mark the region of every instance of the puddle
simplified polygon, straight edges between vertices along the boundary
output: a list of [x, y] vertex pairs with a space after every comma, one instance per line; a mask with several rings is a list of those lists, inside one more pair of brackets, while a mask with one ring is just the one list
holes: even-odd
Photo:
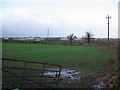
[[14, 90], [21, 90], [18, 88], [14, 88], [16, 89], [11, 89]]
[[[67, 78], [73, 80], [78, 80], [80, 77], [80, 72], [79, 72], [75, 70], [62, 69], [61, 72], [61, 76], [59, 77], [63, 78]], [[43, 74], [45, 75], [52, 76], [52, 77], [56, 77], [55, 74], [56, 76], [56, 72], [47, 72]]]
[[103, 88], [99, 85], [93, 85], [94, 88]]
[[98, 85], [93, 85], [94, 88], [102, 88], [107, 85], [103, 82], [101, 81], [100, 80]]

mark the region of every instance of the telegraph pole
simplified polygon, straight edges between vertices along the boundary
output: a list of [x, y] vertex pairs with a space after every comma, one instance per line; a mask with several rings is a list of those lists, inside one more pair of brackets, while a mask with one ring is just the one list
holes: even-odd
[[49, 38], [49, 29], [48, 27], [47, 34], [47, 38]]
[[47, 34], [47, 44], [49, 41], [49, 29], [48, 27]]
[[111, 19], [111, 15], [110, 17], [109, 15], [105, 18], [108, 19], [108, 43], [109, 41], [109, 19]]

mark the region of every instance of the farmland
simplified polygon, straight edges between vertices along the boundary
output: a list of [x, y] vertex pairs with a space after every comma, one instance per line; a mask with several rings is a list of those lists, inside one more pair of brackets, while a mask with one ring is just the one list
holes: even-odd
[[[49, 63], [58, 64], [62, 66], [62, 68], [66, 68], [79, 70], [88, 72], [89, 71], [95, 71], [101, 68], [109, 62], [110, 60], [113, 61], [117, 59], [117, 55], [113, 52], [109, 50], [106, 50], [106, 48], [101, 46], [85, 46], [67, 45], [56, 45], [38, 44], [34, 44], [16, 43], [2, 43], [2, 57], [7, 58], [16, 59], [32, 61], [42, 62]], [[14, 62], [13, 67], [15, 64]]]

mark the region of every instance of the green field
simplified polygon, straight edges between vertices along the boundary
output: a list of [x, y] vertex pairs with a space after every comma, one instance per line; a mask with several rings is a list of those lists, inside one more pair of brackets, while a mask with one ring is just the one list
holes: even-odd
[[[105, 47], [91, 46], [81, 46], [63, 45], [52, 45], [34, 44], [29, 44], [11, 43], [2, 43], [2, 57], [7, 58], [18, 59], [23, 60], [34, 61], [50, 63], [59, 64], [64, 68], [76, 69], [83, 70], [93, 71], [98, 69], [104, 66], [107, 62], [111, 60], [115, 60], [117, 59], [117, 55], [113, 52], [109, 50], [106, 50]], [[14, 62], [13, 67], [15, 64]]]

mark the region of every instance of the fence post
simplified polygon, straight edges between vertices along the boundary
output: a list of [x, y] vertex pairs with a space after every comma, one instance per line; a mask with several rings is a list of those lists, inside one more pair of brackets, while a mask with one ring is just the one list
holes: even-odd
[[22, 89], [23, 83], [24, 80], [22, 79], [24, 79], [25, 71], [27, 63], [26, 61], [24, 67], [22, 78], [21, 84], [22, 82], [21, 87]]
[[42, 85], [43, 75], [44, 75], [45, 63], [43, 66], [41, 79], [40, 80], [40, 88]]
[[58, 87], [60, 79], [59, 80], [61, 73], [62, 67], [60, 65], [59, 68], [60, 66], [58, 78], [57, 87]]

